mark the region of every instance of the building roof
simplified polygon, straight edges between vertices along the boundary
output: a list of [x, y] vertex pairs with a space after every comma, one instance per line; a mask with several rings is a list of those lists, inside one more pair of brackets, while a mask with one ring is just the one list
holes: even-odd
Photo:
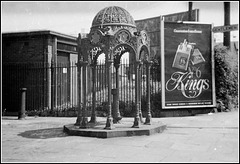
[[5, 37], [17, 37], [15, 36], [19, 37], [24, 36], [41, 35], [52, 35], [60, 37], [67, 38], [72, 40], [76, 40], [77, 38], [77, 37], [61, 33], [50, 30], [38, 30], [34, 31], [28, 31], [10, 32], [2, 33], [2, 36]]

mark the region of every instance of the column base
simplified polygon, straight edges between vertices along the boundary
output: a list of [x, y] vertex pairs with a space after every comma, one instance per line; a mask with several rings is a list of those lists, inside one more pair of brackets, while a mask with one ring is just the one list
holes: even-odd
[[76, 126], [80, 126], [82, 118], [83, 117], [78, 116], [80, 117], [77, 117], [76, 123], [74, 125]]
[[147, 125], [151, 125], [152, 123], [152, 117], [149, 115], [147, 115], [146, 119], [144, 124]]
[[97, 121], [96, 116], [92, 116], [90, 121], [88, 122], [90, 123], [94, 123], [94, 125]]
[[85, 129], [89, 127], [87, 126], [88, 124], [88, 119], [89, 118], [85, 117], [84, 118], [83, 117], [79, 128], [81, 129]]
[[140, 122], [143, 123], [144, 123], [142, 113], [139, 113]]
[[23, 120], [27, 118], [24, 118], [27, 116], [23, 113], [18, 113], [18, 118], [19, 120]]
[[115, 128], [113, 125], [113, 118], [112, 117], [108, 117], [106, 123], [106, 125], [104, 129], [110, 130]]
[[139, 128], [140, 126], [140, 117], [135, 117], [134, 119], [134, 123], [132, 127], [133, 128]]
[[113, 118], [113, 122], [114, 124], [121, 123], [120, 121], [122, 118], [123, 117], [119, 116], [115, 118]]

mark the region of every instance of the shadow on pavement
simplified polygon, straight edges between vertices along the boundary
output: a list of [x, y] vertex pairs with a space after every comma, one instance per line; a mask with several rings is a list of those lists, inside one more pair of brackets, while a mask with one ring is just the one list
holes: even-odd
[[26, 138], [41, 139], [55, 138], [62, 137], [68, 137], [69, 135], [63, 132], [63, 128], [62, 127], [60, 128], [50, 128], [46, 129], [32, 130], [26, 131], [22, 133], [18, 134], [18, 136], [21, 136]]

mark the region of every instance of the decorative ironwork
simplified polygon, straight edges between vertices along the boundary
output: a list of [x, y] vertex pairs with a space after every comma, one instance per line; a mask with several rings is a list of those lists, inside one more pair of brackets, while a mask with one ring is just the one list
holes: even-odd
[[125, 30], [122, 30], [119, 32], [118, 33], [116, 36], [116, 40], [120, 43], [125, 43], [129, 41], [130, 37], [130, 33]]
[[[118, 122], [118, 118], [121, 118], [118, 106], [119, 96], [117, 95], [119, 92], [118, 75], [118, 71], [122, 55], [127, 52], [134, 56], [134, 61], [132, 61], [135, 66], [135, 78], [138, 79], [140, 76], [139, 72], [143, 61], [148, 62], [150, 54], [149, 51], [149, 37], [145, 31], [137, 31], [135, 23], [131, 15], [124, 9], [120, 7], [112, 6], [111, 7], [107, 7], [98, 12], [98, 14], [94, 17], [90, 33], [87, 38], [83, 39], [79, 38], [81, 41], [80, 51], [83, 56], [83, 61], [89, 64], [92, 68], [93, 74], [92, 80], [94, 89], [92, 90], [93, 98], [92, 102], [95, 102], [95, 88], [96, 78], [95, 69], [97, 62], [98, 57], [101, 53], [105, 53], [106, 60], [105, 65], [107, 66], [108, 84], [108, 113], [106, 125], [105, 129], [113, 129], [113, 121]], [[137, 128], [140, 126], [139, 117], [141, 115], [140, 102], [140, 87], [141, 80], [136, 80], [135, 81], [135, 93], [136, 113], [133, 127]], [[114, 102], [117, 103], [113, 105], [113, 116], [111, 112], [112, 108], [111, 101], [112, 103], [112, 73], [111, 71], [112, 63], [114, 64], [116, 72], [116, 80], [115, 97]], [[84, 93], [83, 97], [86, 97], [86, 70], [86, 66], [83, 67], [84, 83]], [[95, 107], [95, 103], [93, 103], [92, 110], [92, 114], [91, 121], [96, 123]], [[86, 111], [86, 99], [84, 99], [84, 104], [82, 111]], [[86, 122], [82, 123], [82, 127], [87, 127]], [[150, 111], [147, 113], [149, 114], [148, 119], [151, 118]], [[86, 117], [81, 119], [86, 121]], [[148, 93], [150, 90], [148, 87]], [[150, 123], [149, 119], [147, 122]]]
[[148, 38], [146, 33], [144, 32], [142, 32], [142, 37], [141, 35], [142, 39], [141, 37], [141, 43], [145, 45], [149, 44], [148, 43]]
[[97, 64], [97, 60], [98, 56], [102, 53], [102, 49], [99, 47], [95, 47], [90, 50], [89, 51], [89, 56], [88, 60], [89, 58], [89, 63], [92, 64], [96, 65]]
[[124, 9], [120, 7], [114, 6], [110, 6], [112, 7], [107, 7], [98, 12], [96, 16], [94, 18], [92, 23], [92, 27], [102, 27], [110, 24], [113, 25], [113, 24], [118, 25], [122, 25], [134, 27], [136, 28], [135, 22], [131, 15]]
[[142, 51], [140, 55], [140, 60], [144, 62], [150, 61], [149, 60], [149, 55], [146, 53], [148, 52]]
[[100, 41], [100, 36], [96, 31], [91, 37], [91, 42], [95, 44], [99, 43]]

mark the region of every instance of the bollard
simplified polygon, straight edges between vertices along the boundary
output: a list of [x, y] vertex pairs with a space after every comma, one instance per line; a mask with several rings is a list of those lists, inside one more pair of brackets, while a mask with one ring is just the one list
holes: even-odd
[[25, 116], [26, 109], [25, 111], [26, 105], [26, 92], [27, 88], [22, 88], [20, 89], [21, 93], [21, 104], [20, 111], [18, 113], [18, 119], [23, 120], [21, 119], [25, 119], [26, 114]]

